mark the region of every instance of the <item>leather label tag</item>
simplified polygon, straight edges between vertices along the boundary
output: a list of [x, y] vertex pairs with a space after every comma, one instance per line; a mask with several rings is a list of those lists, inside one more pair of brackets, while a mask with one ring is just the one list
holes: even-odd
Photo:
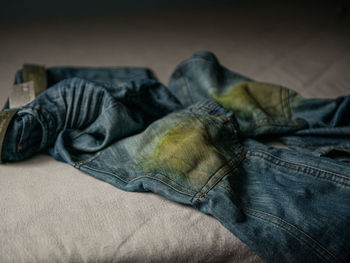
[[34, 82], [32, 81], [28, 81], [30, 82], [21, 83], [13, 86], [11, 90], [11, 92], [9, 96], [9, 104], [10, 108], [15, 108], [23, 106], [31, 102], [35, 99], [35, 93]]
[[47, 75], [46, 70], [44, 66], [29, 64], [24, 64], [22, 68], [23, 70], [23, 81], [25, 82], [32, 81], [34, 82], [35, 96], [36, 97], [47, 88]]

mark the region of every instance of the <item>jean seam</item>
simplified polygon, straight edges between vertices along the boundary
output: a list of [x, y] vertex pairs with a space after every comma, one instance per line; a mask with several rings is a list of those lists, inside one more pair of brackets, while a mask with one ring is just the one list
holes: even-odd
[[[299, 126], [299, 123], [283, 123], [283, 121], [290, 120], [291, 120], [291, 110], [289, 101], [291, 97], [290, 97], [288, 92], [286, 98], [283, 94], [289, 91], [284, 91], [284, 90], [281, 86], [280, 88], [280, 94], [282, 114], [283, 114], [284, 118], [284, 119], [281, 124], [281, 120], [277, 120], [272, 118], [268, 118], [260, 119], [254, 122], [254, 128], [260, 128], [266, 126], [287, 126], [292, 127]], [[272, 107], [268, 107], [265, 109], [274, 108]]]
[[[259, 150], [255, 150], [256, 152], [260, 152], [262, 154], [268, 155], [272, 158], [278, 160], [283, 163], [292, 165], [300, 167], [304, 167], [316, 172], [321, 173], [327, 174], [346, 181], [349, 181], [348, 183], [344, 182], [340, 182], [335, 180], [331, 178], [323, 177], [322, 176], [313, 174], [313, 173], [297, 169], [296, 167], [288, 167], [288, 169], [292, 169], [298, 172], [299, 172], [310, 175], [315, 177], [320, 178], [331, 181], [335, 183], [350, 187], [350, 179], [346, 177], [332, 172], [317, 168], [309, 166], [304, 164], [291, 162], [277, 157], [271, 154]], [[258, 157], [263, 159], [278, 166], [285, 167], [284, 165], [279, 164], [272, 162], [273, 161], [267, 158], [268, 157], [261, 156], [251, 151], [247, 151], [247, 155]]]
[[[190, 200], [192, 202], [198, 193], [202, 194], [196, 198], [196, 202], [203, 198], [208, 199], [208, 194], [213, 188], [216, 185], [230, 172], [236, 168], [242, 162], [245, 157], [244, 153], [233, 168], [232, 166], [228, 171], [225, 171], [214, 183], [210, 185], [209, 189], [205, 191], [201, 191], [210, 183], [211, 178], [216, 174], [220, 173], [220, 171], [229, 165], [235, 162], [237, 156], [245, 152], [244, 151], [243, 148], [239, 153], [235, 154], [232, 158], [225, 163], [214, 173], [208, 177], [208, 182], [203, 185], [199, 191], [191, 190], [184, 186], [178, 183], [167, 176], [159, 172], [153, 173], [162, 176], [168, 179], [168, 180], [184, 189], [188, 192], [192, 192], [194, 194], [185, 193], [192, 197]], [[117, 178], [126, 183], [128, 183], [144, 177], [148, 177], [156, 179], [169, 186], [179, 192], [183, 191], [176, 188], [176, 187], [166, 183], [155, 177], [147, 175], [142, 175], [128, 180], [123, 176], [117, 173], [107, 171], [95, 168], [87, 164], [97, 157], [96, 155], [93, 159], [84, 162], [77, 162], [73, 167], [80, 169], [81, 167], [85, 167], [89, 169], [108, 174]]]
[[[120, 180], [127, 184], [134, 181], [144, 178], [148, 178], [159, 181], [160, 182], [168, 186], [178, 192], [189, 196], [191, 196], [193, 195], [189, 193], [176, 188], [172, 185], [156, 177], [148, 175], [148, 174], [138, 176], [129, 180], [125, 180], [125, 178], [116, 173], [114, 173], [98, 169], [87, 165], [83, 165], [83, 167], [94, 171], [101, 172], [107, 175], [107, 176], [111, 176]], [[188, 191], [189, 190], [185, 188], [186, 191]], [[167, 178], [168, 179], [172, 181], [171, 179]]]
[[[197, 191], [193, 190], [191, 190], [175, 181], [166, 175], [160, 172], [157, 172], [153, 174], [156, 174], [162, 176], [166, 178], [175, 184], [183, 188], [187, 191], [190, 192], [197, 193]], [[153, 173], [147, 173], [147, 175], [151, 174]]]
[[[258, 218], [283, 229], [289, 233], [300, 241], [309, 245], [311, 249], [317, 253], [317, 254], [323, 258], [325, 257], [319, 252], [311, 246], [309, 244], [306, 240], [303, 240], [290, 230], [289, 230], [283, 225], [287, 225], [295, 229], [302, 235], [309, 239], [315, 244], [322, 250], [323, 250], [338, 261], [339, 263], [340, 261], [334, 254], [329, 251], [324, 247], [316, 240], [300, 229], [296, 226], [292, 224], [289, 223], [281, 218], [263, 211], [255, 210], [256, 209], [244, 208], [244, 207], [239, 199], [235, 194], [232, 189], [228, 187], [225, 185], [217, 185], [219, 186], [228, 192], [237, 201], [239, 206], [237, 207], [240, 209], [245, 213], [253, 217]], [[271, 218], [273, 218], [279, 221], [281, 222], [278, 224], [258, 216], [252, 214], [252, 212], [263, 214]], [[327, 258], [326, 261], [330, 262]]]
[[[147, 177], [156, 179], [162, 182], [165, 182], [153, 176], [150, 176], [151, 173], [148, 173], [145, 175], [138, 176], [129, 180], [124, 176], [120, 175], [119, 173], [111, 172], [96, 168], [86, 164], [85, 162], [78, 167], [86, 167], [89, 169], [104, 173], [105, 173], [118, 178], [124, 182], [127, 183], [131, 182], [144, 177]], [[152, 174], [163, 176], [161, 177], [164, 177], [173, 183], [179, 186], [188, 192], [197, 193], [196, 191], [191, 190], [184, 186], [183, 186], [162, 173], [157, 172]], [[178, 189], [174, 186], [171, 187], [179, 192], [182, 192], [182, 190]], [[187, 193], [189, 196], [193, 196], [193, 194]], [[171, 185], [166, 183], [166, 185], [170, 186]]]
[[[288, 169], [291, 169], [295, 171], [300, 172], [305, 174], [310, 175], [314, 177], [331, 181], [337, 184], [340, 184], [347, 187], [350, 187], [350, 184], [339, 182], [331, 178], [324, 177], [310, 173], [310, 172], [303, 171], [296, 168], [290, 167], [288, 167]], [[286, 168], [285, 166], [277, 164], [272, 162], [267, 158], [257, 155], [250, 154], [253, 156], [261, 158], [277, 166], [283, 167]], [[320, 171], [320, 172], [327, 173], [329, 173], [325, 171], [321, 170]], [[310, 169], [314, 169], [314, 168], [306, 166], [307, 167]], [[248, 156], [247, 159], [249, 159], [251, 160]], [[335, 176], [337, 176], [336, 174]]]
[[82, 168], [80, 167], [92, 161], [98, 157], [102, 152], [101, 151], [97, 153], [93, 156], [87, 159], [81, 161], [75, 162], [74, 163], [73, 167], [77, 168], [78, 169]]
[[[245, 158], [246, 155], [244, 150], [242, 146], [242, 148], [240, 152], [235, 154], [232, 158], [225, 163], [214, 173], [209, 177], [207, 183], [203, 185], [199, 192], [197, 192], [202, 194], [201, 195], [197, 197], [196, 202], [199, 202], [201, 198], [206, 198], [209, 192], [228, 174], [237, 168], [240, 164]], [[231, 166], [228, 170], [223, 172], [223, 174], [219, 176], [214, 183], [210, 183], [211, 180], [215, 175], [220, 173], [223, 169], [227, 167], [227, 166]], [[195, 197], [196, 197], [197, 193], [191, 198], [191, 203]], [[209, 186], [209, 188], [205, 191], [202, 190], [207, 186]], [[241, 158], [237, 160], [236, 157], [238, 156], [241, 155]]]
[[[286, 93], [287, 91], [287, 95], [281, 95], [281, 104], [286, 104], [282, 107], [286, 107], [287, 109], [287, 110], [291, 111], [290, 102], [289, 104], [290, 100], [291, 99], [297, 96], [298, 94], [296, 93], [291, 96], [290, 97], [289, 91], [291, 90], [287, 90], [283, 93]], [[284, 111], [285, 118], [290, 119], [291, 117], [291, 112], [288, 112]], [[266, 109], [275, 109], [278, 104], [275, 105], [266, 107], [263, 108]], [[283, 87], [281, 87], [281, 90], [283, 90]], [[286, 97], [282, 98], [284, 97], [282, 96], [288, 96]], [[284, 109], [285, 111], [285, 108]]]
[[[213, 176], [219, 173], [223, 169], [230, 163], [234, 163], [235, 160], [237, 160], [237, 156], [242, 155], [243, 157], [241, 157], [236, 165], [238, 165], [244, 158], [243, 149], [242, 145], [240, 151], [228, 160], [212, 174], [208, 176], [207, 182], [202, 186], [200, 191], [195, 190], [191, 190], [187, 187], [180, 184], [164, 174], [157, 172], [153, 172], [165, 178], [174, 184], [187, 191], [188, 192], [193, 192], [191, 202], [199, 192], [201, 194], [197, 200], [202, 198], [206, 198], [207, 193], [230, 171], [236, 167], [229, 168], [231, 169], [225, 172], [222, 176], [215, 181], [213, 185], [204, 193], [202, 189], [206, 187], [210, 181]], [[108, 173], [115, 176], [119, 178], [125, 182], [130, 182], [136, 179], [134, 178], [130, 180], [120, 174], [99, 169], [86, 165], [98, 156], [96, 156], [93, 158], [85, 161], [77, 162], [74, 166], [78, 166], [79, 169], [83, 166], [88, 168], [97, 170], [101, 172]], [[219, 121], [225, 123], [229, 122], [229, 126], [233, 133], [236, 132], [233, 125], [228, 117], [225, 117], [224, 120], [218, 116], [209, 116], [210, 121]], [[190, 116], [202, 122], [198, 117], [199, 114], [189, 113]]]
[[[213, 185], [212, 183], [208, 190], [204, 191], [203, 190], [206, 186], [210, 184], [211, 178], [217, 174], [219, 174], [221, 171], [232, 163], [234, 163], [234, 157], [231, 158], [231, 159], [224, 164], [215, 172], [210, 176], [208, 178], [207, 182], [201, 187], [200, 191], [196, 192], [192, 197], [190, 201], [192, 203], [195, 198], [196, 198], [196, 202], [198, 202], [203, 198], [207, 199], [207, 196], [209, 192], [216, 184], [222, 180], [222, 178], [234, 169], [235, 169], [235, 167], [231, 167], [226, 171], [224, 171], [222, 175], [220, 175], [218, 179], [217, 179]], [[200, 194], [197, 198], [197, 194], [200, 193]]]
[[[274, 225], [286, 231], [301, 242], [305, 243], [306, 244], [318, 255], [324, 259], [328, 262], [333, 262], [326, 258], [318, 251], [319, 249], [325, 252], [333, 258], [338, 262], [340, 262], [340, 260], [328, 250], [324, 247], [321, 244], [306, 233], [297, 227], [289, 223], [278, 217], [268, 213], [254, 209], [246, 208], [244, 209], [243, 209], [245, 213], [253, 217], [258, 218], [266, 222]], [[309, 239], [319, 248], [315, 249], [312, 245], [310, 247], [310, 243], [305, 240], [304, 240], [295, 233], [297, 232], [308, 239]], [[273, 218], [279, 221], [281, 222], [274, 222], [266, 219], [261, 216], [256, 215], [253, 213], [262, 214], [263, 214], [271, 218]], [[293, 231], [288, 229], [287, 226], [288, 226], [296, 230], [296, 232]]]

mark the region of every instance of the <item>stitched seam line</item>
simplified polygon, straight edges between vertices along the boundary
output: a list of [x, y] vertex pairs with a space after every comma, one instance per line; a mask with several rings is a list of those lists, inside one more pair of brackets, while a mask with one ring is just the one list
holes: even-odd
[[[290, 123], [291, 116], [291, 112], [290, 103], [289, 104], [290, 99], [295, 97], [297, 94], [291, 97], [290, 97], [288, 93], [288, 97], [283, 97], [283, 93], [284, 93], [282, 88], [281, 86], [280, 102], [282, 110], [282, 114], [283, 114], [285, 119], [283, 120], [282, 121], [290, 121], [286, 123], [282, 123], [281, 124], [281, 120], [277, 120], [272, 118], [267, 118], [261, 119], [254, 121], [254, 128], [260, 128], [268, 125], [273, 126], [284, 126], [293, 127], [301, 125], [298, 123], [292, 124], [294, 123]], [[274, 108], [272, 107], [266, 107], [265, 109]], [[289, 117], [288, 114], [288, 109], [289, 111]]]
[[[300, 170], [294, 167], [288, 167], [288, 169], [291, 169], [295, 171], [299, 172], [316, 177], [317, 178], [328, 180], [333, 182], [339, 184], [349, 187], [350, 187], [350, 184], [345, 183], [337, 181], [331, 178], [324, 177], [320, 175], [316, 175], [312, 173]], [[287, 168], [285, 166], [274, 163], [269, 159], [258, 155], [251, 155], [257, 157], [258, 157], [267, 161], [268, 161], [273, 164], [279, 166]], [[247, 159], [251, 160], [251, 158], [247, 157]], [[323, 172], [326, 173], [328, 172]]]
[[[274, 225], [286, 231], [292, 236], [302, 242], [306, 244], [317, 254], [324, 259], [329, 262], [329, 260], [324, 258], [324, 256], [314, 248], [305, 240], [303, 240], [291, 231], [287, 229], [284, 225], [288, 225], [294, 229], [302, 235], [314, 242], [316, 246], [320, 247], [320, 249], [325, 251], [326, 252], [339, 262], [339, 260], [330, 252], [325, 248], [318, 242], [311, 237], [306, 233], [295, 226], [287, 222], [280, 218], [265, 212], [247, 208], [243, 208], [239, 199], [235, 196], [234, 192], [230, 189], [225, 187], [226, 186], [220, 186], [224, 189], [231, 193], [239, 205], [239, 208], [243, 210], [243, 212], [255, 218], [258, 218], [266, 222]], [[263, 214], [267, 216], [275, 219], [279, 221], [281, 222], [279, 223], [273, 222], [266, 219], [253, 214], [253, 212]], [[221, 218], [220, 217], [216, 215], [217, 218]], [[221, 221], [226, 221], [222, 219], [221, 219]], [[252, 212], [249, 212], [249, 210], [252, 211]]]
[[[227, 161], [212, 174], [208, 177], [207, 182], [202, 187], [200, 191], [191, 190], [184, 186], [178, 183], [164, 174], [159, 172], [154, 172], [154, 174], [157, 174], [166, 178], [174, 184], [184, 189], [189, 192], [193, 192], [191, 202], [198, 193], [202, 194], [198, 199], [202, 198], [206, 198], [206, 194], [228, 173], [236, 167], [231, 168], [227, 171], [225, 171], [223, 175], [218, 178], [216, 182], [204, 193], [202, 191], [209, 182], [210, 184], [210, 179], [224, 169], [225, 167], [234, 163], [236, 157], [242, 154], [244, 149], [240, 145], [241, 151], [237, 153], [231, 158]], [[139, 177], [129, 180], [125, 177], [119, 174], [106, 171], [95, 168], [88, 165], [86, 165], [98, 156], [94, 156], [89, 159], [75, 163], [74, 167], [79, 169], [83, 166], [99, 172], [106, 173], [116, 177], [126, 183], [131, 182]], [[230, 125], [230, 129], [236, 132], [230, 119], [226, 116], [226, 121], [228, 121]], [[203, 122], [197, 118], [198, 114], [189, 113], [191, 116], [196, 118], [201, 122]], [[240, 162], [244, 159], [244, 154], [238, 161], [237, 166], [238, 166]], [[218, 120], [222, 121], [218, 116], [213, 116], [214, 120]], [[177, 190], [180, 191], [182, 190]]]
[[164, 181], [158, 178], [151, 176], [147, 175], [143, 175], [136, 177], [131, 180], [127, 181], [122, 178], [118, 175], [114, 173], [104, 171], [91, 167], [87, 165], [84, 165], [84, 168], [103, 173], [109, 176], [120, 179], [122, 181], [127, 184], [134, 181], [144, 178], [148, 178], [156, 180], [168, 186], [174, 190], [182, 194], [189, 195], [187, 196], [191, 196], [193, 195], [186, 192], [180, 190], [171, 185]]
[[[198, 193], [195, 191], [191, 190], [175, 181], [169, 177], [165, 174], [162, 173], [158, 171], [153, 174], [155, 174], [160, 175], [166, 178], [172, 182], [173, 183], [181, 187], [182, 189], [183, 187], [186, 191], [194, 193]], [[149, 172], [148, 174], [150, 174]]]
[[[291, 164], [297, 166], [301, 166], [311, 169], [309, 170], [314, 170], [320, 172], [327, 173], [325, 174], [330, 174], [336, 177], [339, 177], [345, 180], [350, 180], [350, 178], [328, 171], [324, 170], [314, 167], [309, 166], [304, 164], [291, 162], [280, 158], [266, 152], [258, 150], [254, 150], [257, 152], [259, 152], [263, 154], [268, 155], [273, 158], [277, 159], [282, 162], [284, 163]], [[248, 152], [248, 154], [250, 154], [252, 156], [260, 157], [271, 162], [271, 160], [269, 159], [264, 158], [264, 157], [257, 154], [254, 154], [254, 152]], [[302, 171], [300, 171], [308, 174], [310, 173]]]
[[[328, 262], [331, 262], [327, 259], [325, 259], [323, 255], [322, 255], [316, 250], [306, 242], [303, 240], [302, 240], [295, 235], [290, 231], [286, 229], [281, 225], [274, 223], [268, 220], [258, 216], [252, 214], [246, 211], [242, 211], [244, 212], [249, 216], [259, 219], [271, 224], [275, 225], [275, 226], [280, 228], [284, 230], [292, 236], [302, 242], [308, 245], [311, 249], [313, 251], [323, 259], [324, 259]], [[215, 216], [219, 221], [223, 222], [227, 221], [225, 219], [218, 214], [215, 215]], [[338, 262], [340, 261], [336, 258], [334, 259]]]
[[[192, 192], [194, 194], [185, 193], [192, 197], [191, 202], [196, 196], [199, 192], [201, 194], [197, 199], [198, 202], [202, 198], [207, 198], [206, 196], [211, 189], [225, 176], [234, 169], [242, 162], [245, 157], [244, 153], [237, 163], [236, 166], [232, 167], [227, 171], [224, 172], [222, 176], [220, 176], [210, 188], [204, 192], [202, 190], [210, 183], [210, 179], [221, 171], [226, 167], [230, 165], [234, 164], [235, 158], [244, 152], [242, 147], [242, 150], [225, 163], [222, 167], [218, 169], [215, 173], [208, 177], [208, 181], [199, 191], [195, 191], [191, 190], [186, 187], [181, 185], [164, 174], [158, 172], [154, 173], [164, 177], [168, 179], [168, 180], [184, 189], [188, 192]], [[162, 182], [179, 192], [184, 192], [159, 179], [148, 175], [144, 175], [128, 180], [123, 176], [119, 174], [106, 171], [95, 168], [86, 164], [88, 163], [98, 156], [94, 156], [91, 160], [80, 162], [74, 163], [79, 167], [73, 166], [76, 168], [80, 169], [82, 166], [95, 171], [108, 174], [117, 178], [126, 183], [134, 181], [140, 178], [147, 177], [153, 178], [161, 182]]]
[[80, 161], [76, 162], [74, 162], [74, 167], [80, 169], [81, 166], [86, 164], [92, 161], [98, 157], [102, 152], [101, 151], [99, 152], [93, 156], [85, 160]]
[[[248, 209], [244, 211], [249, 215], [255, 218], [258, 218], [266, 222], [274, 225], [288, 232], [290, 235], [309, 246], [316, 254], [328, 262], [334, 262], [329, 260], [317, 250], [321, 249], [328, 254], [338, 262], [340, 262], [338, 258], [334, 256], [334, 255], [304, 232], [292, 225], [284, 221], [279, 218], [269, 214], [259, 211], [251, 209]], [[319, 249], [316, 249], [305, 240], [304, 240], [287, 228], [286, 229], [285, 224], [293, 228], [302, 235], [310, 239], [313, 243], [319, 247]], [[278, 220], [282, 222], [274, 222], [262, 217], [255, 214], [253, 213], [257, 213], [257, 214], [261, 213]], [[247, 210], [251, 210], [253, 212], [251, 212]]]
[[281, 224], [283, 224], [287, 225], [296, 230], [310, 239], [314, 242], [322, 249], [325, 251], [331, 256], [337, 259], [337, 258], [334, 254], [330, 252], [316, 240], [314, 239], [309, 235], [302, 230], [297, 227], [294, 225], [289, 223], [281, 218], [278, 217], [266, 212], [253, 209], [247, 208], [247, 210], [251, 210], [250, 211], [266, 215], [267, 216], [274, 218], [277, 220], [281, 221]]
[[[305, 243], [307, 243], [308, 242], [302, 240], [296, 236], [290, 231], [284, 227], [283, 228], [283, 224], [289, 226], [294, 229], [302, 235], [303, 235], [307, 238], [308, 238], [318, 246], [322, 250], [323, 250], [333, 257], [338, 261], [337, 257], [320, 244], [319, 242], [315, 240], [310, 236], [306, 233], [297, 227], [278, 217], [268, 213], [261, 211], [253, 209], [243, 207], [240, 201], [235, 194], [231, 188], [230, 188], [226, 185], [219, 185], [220, 187], [224, 189], [235, 198], [239, 205], [240, 210], [241, 209], [245, 212], [250, 215], [261, 219], [269, 223], [275, 224], [275, 225], [279, 226], [287, 231], [299, 240]], [[260, 217], [254, 215], [248, 212], [248, 210], [268, 216], [277, 220], [280, 221], [280, 225]], [[312, 246], [311, 249], [316, 251]]]
[[304, 146], [304, 148], [308, 148], [306, 147], [308, 146], [312, 147], [312, 150], [315, 150], [319, 148], [331, 146], [331, 147], [335, 147], [338, 149], [344, 150], [345, 151], [349, 151], [350, 143], [346, 143], [342, 145], [330, 145], [316, 146], [311, 144], [307, 142], [297, 140], [297, 139], [286, 137], [286, 139], [284, 139], [285, 142], [292, 146]]
[[212, 177], [218, 174], [228, 166], [232, 165], [234, 162], [234, 157], [233, 157], [226, 163], [216, 171], [213, 175], [209, 177], [207, 183], [205, 183], [202, 187], [199, 192], [192, 196], [191, 201], [192, 202], [198, 193], [200, 193], [202, 194], [197, 197], [196, 201], [200, 201], [201, 198], [205, 198], [209, 191], [221, 180], [224, 176], [235, 168], [235, 167], [228, 168], [230, 169], [228, 170], [223, 172], [223, 173], [212, 186], [210, 186], [208, 190], [204, 191], [203, 190], [210, 182]]
[[[236, 169], [245, 158], [245, 153], [242, 147], [242, 150], [231, 158], [228, 162], [227, 162], [216, 172], [211, 176], [209, 178], [207, 183], [201, 188], [200, 193], [204, 193], [197, 198], [197, 200], [198, 202], [201, 198], [205, 198], [209, 191], [213, 189], [223, 178], [224, 177], [233, 170]], [[224, 171], [222, 175], [221, 174], [212, 185], [205, 191], [202, 190], [210, 183], [212, 177], [220, 173], [225, 167], [230, 166], [228, 170]], [[240, 155], [242, 154], [242, 156], [236, 163], [236, 157]], [[191, 201], [196, 197], [196, 193], [192, 198]], [[233, 166], [231, 166], [235, 164], [237, 165]]]
[[[205, 192], [207, 193], [220, 181], [221, 181], [224, 176], [225, 176], [230, 172], [238, 167], [241, 162], [242, 162], [245, 157], [245, 154], [243, 154], [243, 149], [241, 152], [243, 155], [238, 161], [236, 164], [236, 166], [232, 167], [227, 171], [220, 176], [215, 182], [215, 183], [211, 185], [211, 187]], [[231, 164], [231, 162], [228, 164], [227, 165]]]
[[[88, 167], [87, 168], [98, 172], [105, 173], [118, 178], [122, 181], [126, 183], [132, 182], [136, 180], [144, 177], [148, 177], [153, 178], [162, 182], [165, 182], [155, 177], [147, 175], [143, 175], [133, 178], [129, 180], [123, 176], [122, 176], [119, 174], [106, 171], [95, 168], [85, 164], [84, 167]], [[188, 187], [185, 187], [172, 180], [172, 179], [161, 173], [157, 172], [158, 173], [154, 173], [165, 177], [170, 181], [175, 184], [183, 188], [188, 192], [196, 193], [196, 192], [189, 189], [186, 188]], [[172, 188], [177, 190], [179, 192], [183, 192], [173, 186], [172, 187]], [[194, 194], [189, 194], [187, 195], [191, 196]], [[165, 184], [169, 185], [170, 184], [165, 183]], [[80, 167], [82, 166], [81, 164]]]
[[[270, 156], [270, 157], [280, 161], [281, 162], [287, 164], [310, 169], [312, 171], [320, 173], [324, 173], [328, 175], [331, 175], [337, 178], [347, 181], [349, 181], [348, 183], [335, 181], [335, 180], [331, 178], [321, 177], [320, 175], [316, 175], [310, 172], [305, 171], [297, 169], [296, 167], [287, 167], [302, 173], [311, 175], [319, 178], [323, 178], [346, 186], [350, 186], [350, 178], [328, 171], [313, 167], [304, 164], [298, 163], [296, 163], [284, 160], [273, 155], [259, 150], [255, 150], [255, 152], [259, 152], [262, 154]], [[258, 157], [270, 162], [274, 164], [280, 166], [284, 166], [275, 163], [271, 160], [266, 157], [262, 156], [251, 151], [247, 151], [247, 155]]]

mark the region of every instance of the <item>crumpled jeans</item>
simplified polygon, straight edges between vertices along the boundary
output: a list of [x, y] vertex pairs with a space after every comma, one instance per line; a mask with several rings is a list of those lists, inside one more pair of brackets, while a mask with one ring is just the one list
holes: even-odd
[[[350, 262], [350, 96], [334, 99], [306, 99], [290, 89], [266, 83], [260, 83], [230, 71], [221, 65], [211, 52], [201, 51], [181, 63], [172, 74], [168, 88], [158, 82], [151, 70], [142, 68], [83, 68], [61, 67], [47, 69], [49, 88], [28, 105], [15, 109], [7, 109], [6, 112], [16, 111], [7, 131], [2, 151], [2, 160], [6, 162], [23, 160], [38, 152], [46, 150], [56, 159], [67, 163], [96, 178], [128, 191], [151, 191], [171, 200], [193, 207], [213, 216], [264, 260], [270, 262]], [[263, 143], [271, 138], [282, 142], [287, 148], [276, 148]], [[21, 70], [16, 75], [16, 82], [21, 83]]]

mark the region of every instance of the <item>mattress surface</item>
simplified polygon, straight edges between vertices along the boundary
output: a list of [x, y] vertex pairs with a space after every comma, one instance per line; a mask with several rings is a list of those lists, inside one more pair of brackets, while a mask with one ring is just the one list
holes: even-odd
[[[290, 4], [258, 5], [247, 4], [209, 7], [185, 10], [148, 13], [122, 14], [111, 17], [73, 18], [54, 20], [47, 19], [28, 21], [5, 21], [0, 24], [0, 106], [4, 104], [11, 87], [15, 71], [25, 63], [36, 63], [48, 66], [138, 66], [152, 68], [160, 80], [166, 84], [175, 66], [198, 50], [209, 50], [214, 52], [222, 64], [232, 70], [257, 80], [283, 85], [299, 92], [306, 97], [332, 98], [350, 93], [350, 20], [348, 15], [341, 15], [337, 1], [300, 3], [294, 1]], [[108, 184], [93, 178], [66, 164], [55, 161], [49, 155], [42, 153], [28, 160], [18, 163], [0, 165], [0, 262], [261, 262], [261, 260], [216, 220], [193, 209], [167, 200], [151, 193], [132, 193], [121, 191]]]

